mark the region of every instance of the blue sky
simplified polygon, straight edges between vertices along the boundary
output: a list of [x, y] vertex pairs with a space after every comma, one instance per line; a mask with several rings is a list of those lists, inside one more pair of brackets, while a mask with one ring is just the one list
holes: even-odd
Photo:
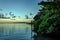
[[24, 17], [25, 19], [25, 15], [29, 15], [31, 13], [34, 15], [36, 15], [38, 11], [40, 8], [41, 7], [37, 4], [42, 0], [0, 0], [0, 9], [4, 9], [1, 11], [0, 12], [1, 13], [5, 13], [3, 14], [7, 13], [12, 12], [14, 15], [19, 16], [23, 19]]

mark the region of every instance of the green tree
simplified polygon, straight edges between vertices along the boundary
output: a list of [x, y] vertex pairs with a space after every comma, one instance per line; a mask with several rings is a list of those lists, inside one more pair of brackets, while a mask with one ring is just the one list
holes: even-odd
[[[41, 18], [35, 21], [35, 30], [37, 33], [38, 35], [39, 33], [53, 38], [56, 38], [54, 37], [58, 38], [60, 37], [60, 1], [58, 0], [54, 0], [52, 1], [45, 2], [43, 1], [38, 4], [43, 6], [43, 7], [41, 12], [39, 13], [43, 12], [43, 15], [44, 13], [42, 20]], [[40, 15], [40, 17], [41, 17], [41, 16]], [[48, 36], [48, 34], [49, 34], [49, 35]], [[52, 36], [53, 36], [53, 37], [52, 37]], [[57, 36], [57, 37], [56, 37], [56, 36]]]

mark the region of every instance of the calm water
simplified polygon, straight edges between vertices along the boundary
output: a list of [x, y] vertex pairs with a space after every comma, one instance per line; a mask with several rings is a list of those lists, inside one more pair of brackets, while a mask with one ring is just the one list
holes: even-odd
[[19, 23], [0, 23], [0, 40], [31, 40], [31, 25], [27, 24]]

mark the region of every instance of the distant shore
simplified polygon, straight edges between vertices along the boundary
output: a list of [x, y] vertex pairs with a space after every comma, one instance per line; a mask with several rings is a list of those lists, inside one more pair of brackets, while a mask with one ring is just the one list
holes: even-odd
[[5, 23], [3, 22], [10, 23], [8, 22], [19, 23], [31, 23], [32, 20], [28, 19], [0, 19], [0, 23]]

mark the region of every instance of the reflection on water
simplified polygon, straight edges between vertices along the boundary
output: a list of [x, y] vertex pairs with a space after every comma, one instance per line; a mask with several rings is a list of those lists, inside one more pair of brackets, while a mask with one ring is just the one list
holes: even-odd
[[31, 40], [31, 25], [25, 24], [21, 23], [23, 24], [19, 23], [21, 24], [15, 23], [3, 23], [5, 24], [0, 23], [0, 40]]

